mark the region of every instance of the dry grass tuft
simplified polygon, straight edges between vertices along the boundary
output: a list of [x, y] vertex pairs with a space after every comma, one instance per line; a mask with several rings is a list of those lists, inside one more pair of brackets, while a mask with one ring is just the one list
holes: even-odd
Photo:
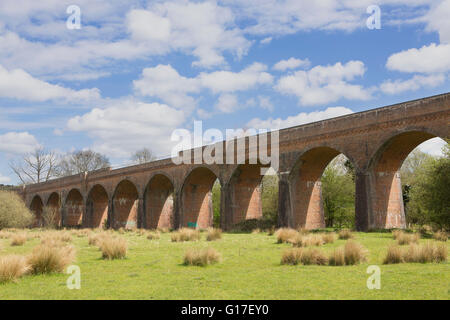
[[0, 283], [3, 283], [11, 281], [15, 281], [22, 276], [28, 272], [29, 272], [30, 268], [26, 258], [24, 256], [16, 255], [8, 255], [6, 256], [0, 257]]
[[260, 228], [257, 228], [253, 229], [251, 233], [253, 234], [257, 234], [261, 233], [261, 229]]
[[338, 247], [340, 248], [337, 248], [330, 254], [329, 259], [329, 265], [332, 266], [341, 266], [345, 265], [345, 251], [343, 247]]
[[314, 248], [307, 249], [299, 248], [294, 248], [285, 251], [282, 256], [281, 260], [281, 264], [286, 265], [286, 264], [291, 265], [296, 265], [300, 264], [307, 265], [325, 265], [328, 263], [328, 259], [321, 250]]
[[125, 238], [103, 237], [99, 243], [99, 247], [102, 252], [102, 258], [110, 260], [118, 259], [122, 259], [126, 258], [127, 250], [127, 242]]
[[218, 240], [222, 238], [222, 231], [221, 229], [213, 228], [209, 228], [207, 232], [208, 232], [206, 238], [207, 241], [213, 241]]
[[147, 235], [147, 239], [150, 240], [158, 240], [160, 239], [160, 235], [159, 231], [155, 232], [149, 232]]
[[0, 231], [0, 239], [9, 239], [11, 237], [12, 233], [7, 231]]
[[386, 264], [400, 263], [404, 262], [413, 263], [429, 263], [434, 262], [439, 263], [447, 261], [447, 248], [445, 244], [438, 244], [429, 242], [421, 245], [413, 243], [410, 244], [409, 247], [403, 250], [398, 246], [392, 246], [388, 248], [388, 251], [383, 263]]
[[321, 234], [324, 244], [333, 243], [336, 241], [337, 235], [333, 232], [329, 232], [331, 233], [325, 233]]
[[100, 242], [107, 237], [111, 237], [109, 233], [105, 232], [99, 232], [101, 233], [91, 234], [88, 238], [88, 244], [94, 246], [99, 246]]
[[308, 234], [306, 235], [298, 234], [293, 238], [292, 238], [287, 241], [291, 243], [296, 247], [297, 247], [320, 246], [324, 244], [324, 242], [321, 234]]
[[446, 232], [442, 231], [439, 231], [433, 234], [433, 239], [437, 240], [438, 241], [442, 241], [446, 242], [448, 239], [448, 234]]
[[16, 233], [11, 236], [11, 246], [21, 246], [25, 244], [28, 238], [26, 233]]
[[350, 230], [348, 229], [341, 229], [338, 234], [338, 238], [342, 240], [346, 240], [354, 238], [354, 236]]
[[207, 248], [205, 249], [190, 249], [186, 251], [184, 258], [184, 264], [187, 265], [200, 266], [204, 266], [216, 263], [220, 261], [221, 257], [220, 253], [213, 248]]
[[290, 240], [294, 238], [299, 234], [295, 229], [287, 228], [279, 228], [275, 233], [277, 240], [278, 243], [286, 243], [290, 241]]
[[171, 234], [171, 241], [174, 242], [195, 241], [196, 241], [200, 240], [201, 236], [200, 231], [188, 228], [182, 228], [177, 231]]
[[403, 258], [403, 254], [401, 249], [400, 247], [395, 245], [392, 245], [388, 248], [386, 256], [383, 261], [383, 264], [396, 264], [404, 262]]
[[356, 242], [352, 241], [348, 241], [345, 245], [344, 247], [345, 263], [347, 265], [354, 265], [366, 261], [367, 253], [363, 246]]
[[410, 234], [402, 232], [399, 232], [397, 235], [396, 239], [398, 244], [400, 245], [404, 245], [414, 243], [418, 243], [418, 242], [420, 238], [420, 234], [418, 233], [412, 233]]
[[30, 264], [32, 273], [35, 274], [41, 274], [57, 272], [63, 272], [66, 266], [72, 263], [75, 259], [76, 253], [74, 247], [68, 246], [38, 245], [40, 246], [35, 247], [32, 252], [28, 258], [28, 263]]

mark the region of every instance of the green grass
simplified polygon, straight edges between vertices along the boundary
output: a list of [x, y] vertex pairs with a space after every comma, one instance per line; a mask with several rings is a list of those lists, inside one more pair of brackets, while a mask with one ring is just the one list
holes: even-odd
[[[126, 259], [109, 261], [101, 259], [101, 253], [96, 247], [88, 246], [87, 237], [80, 238], [73, 236], [73, 243], [77, 249], [77, 259], [75, 263], [81, 268], [81, 290], [69, 290], [66, 286], [67, 274], [25, 276], [16, 283], [0, 284], [0, 300], [9, 299], [449, 299], [450, 275], [449, 263], [437, 264], [417, 264], [381, 265], [388, 246], [394, 242], [390, 233], [355, 233], [357, 241], [369, 250], [368, 261], [362, 265], [337, 267], [327, 266], [280, 266], [281, 253], [287, 248], [291, 248], [290, 244], [277, 244], [274, 236], [269, 236], [265, 233], [255, 234], [223, 234], [223, 239], [208, 243], [203, 232], [201, 241], [197, 242], [174, 243], [170, 241], [170, 233], [161, 234], [161, 239], [151, 241], [135, 233], [127, 233], [121, 236], [127, 237], [129, 248]], [[189, 267], [183, 265], [183, 257], [186, 249], [191, 247], [213, 247], [221, 253], [222, 261], [215, 265], [204, 267]], [[38, 239], [30, 240], [22, 247], [10, 247], [8, 239], [0, 239], [0, 256], [10, 253], [27, 254], [39, 243]], [[381, 268], [381, 290], [367, 290], [366, 281], [369, 276], [366, 272], [367, 266], [376, 264]], [[334, 248], [345, 244], [345, 240], [338, 240], [334, 243], [320, 247], [329, 252]]]

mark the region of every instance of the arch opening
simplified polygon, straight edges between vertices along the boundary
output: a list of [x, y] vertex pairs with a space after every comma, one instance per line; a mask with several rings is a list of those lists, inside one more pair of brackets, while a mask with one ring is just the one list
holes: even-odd
[[78, 189], [72, 189], [68, 194], [66, 198], [65, 206], [66, 214], [64, 225], [68, 227], [81, 227], [83, 224], [83, 218], [85, 209], [83, 197], [81, 193]]
[[406, 220], [404, 198], [404, 190], [401, 179], [401, 168], [408, 156], [423, 143], [437, 137], [432, 134], [420, 131], [412, 131], [399, 134], [391, 138], [378, 149], [369, 166], [371, 189], [371, 197], [369, 221], [369, 228], [373, 229], [386, 228], [406, 228]]
[[118, 229], [120, 228], [133, 229], [137, 227], [138, 208], [138, 192], [136, 187], [131, 181], [127, 180], [123, 180], [117, 185], [113, 198], [113, 228]]
[[[318, 147], [307, 151], [298, 159], [290, 175], [292, 188], [291, 193], [292, 225], [296, 228], [317, 229], [326, 227], [326, 223], [321, 179], [329, 164], [333, 164], [327, 171], [327, 178], [329, 178], [332, 169], [334, 165], [333, 160], [339, 156], [341, 152], [335, 149], [328, 147]], [[354, 181], [352, 182], [353, 196], [353, 213], [354, 211]], [[334, 223], [328, 214], [328, 224]], [[327, 207], [327, 213], [331, 213], [331, 208]]]
[[169, 178], [162, 174], [157, 174], [151, 179], [146, 188], [144, 196], [145, 220], [145, 227], [151, 229], [165, 228], [174, 229], [174, 214], [173, 210], [174, 200], [174, 187]]
[[181, 219], [181, 226], [195, 228], [204, 229], [213, 226], [213, 214], [212, 189], [215, 182], [218, 178], [212, 171], [204, 167], [200, 167], [193, 170], [186, 178], [183, 185], [181, 194], [181, 208], [182, 212]]
[[40, 196], [39, 195], [35, 195], [32, 200], [32, 201], [30, 205], [30, 209], [34, 216], [34, 221], [32, 225], [34, 227], [41, 227], [44, 225], [43, 216], [43, 209], [44, 207], [43, 202]]
[[89, 193], [87, 200], [87, 206], [86, 210], [87, 214], [86, 224], [90, 227], [95, 228], [106, 227], [108, 216], [109, 202], [109, 198], [107, 193], [103, 186], [99, 185], [95, 185]]
[[61, 220], [61, 199], [58, 193], [54, 192], [50, 196], [47, 201], [47, 204], [43, 211], [43, 216], [44, 224], [48, 226], [52, 224], [58, 227], [61, 226], [62, 221]]

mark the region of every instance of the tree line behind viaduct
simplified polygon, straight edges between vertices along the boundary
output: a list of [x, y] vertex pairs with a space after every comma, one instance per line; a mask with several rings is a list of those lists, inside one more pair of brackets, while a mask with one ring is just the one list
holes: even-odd
[[[439, 95], [281, 130], [279, 134], [280, 163], [278, 172], [279, 190], [278, 226], [301, 227], [311, 229], [324, 227], [324, 217], [320, 181], [323, 171], [333, 158], [342, 153], [351, 161], [355, 169], [355, 222], [358, 230], [405, 227], [405, 217], [399, 171], [404, 160], [413, 149], [423, 142], [434, 137], [450, 138], [450, 93]], [[186, 226], [204, 228], [211, 226], [213, 221], [212, 188], [217, 179], [221, 184], [220, 223], [225, 231], [243, 220], [262, 218], [260, 183], [262, 179], [260, 162], [249, 164], [247, 147], [247, 162], [242, 164], [186, 164], [176, 165], [169, 159], [114, 170], [105, 169], [24, 187], [21, 192], [27, 204], [36, 215], [36, 226], [42, 222], [42, 211], [45, 206], [56, 211], [56, 223], [61, 226], [128, 228], [177, 228]]]

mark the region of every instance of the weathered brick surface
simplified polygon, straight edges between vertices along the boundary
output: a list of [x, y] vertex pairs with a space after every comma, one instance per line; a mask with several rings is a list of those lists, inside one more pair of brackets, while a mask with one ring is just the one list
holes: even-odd
[[[450, 138], [450, 93], [407, 102], [295, 127], [280, 130], [280, 160], [279, 225], [313, 228], [323, 226], [323, 209], [321, 203], [320, 178], [322, 171], [335, 154], [342, 153], [353, 163], [356, 172], [355, 201], [355, 216], [357, 228], [362, 231], [371, 228], [403, 227], [405, 222], [398, 171], [407, 154], [420, 143], [432, 137]], [[152, 226], [167, 222], [165, 212], [169, 212], [170, 201], [163, 202], [164, 194], [161, 190], [153, 195], [145, 195], [145, 190], [154, 175], [165, 174], [173, 184], [173, 219], [174, 227], [186, 226], [188, 222], [196, 222], [204, 228], [212, 224], [211, 192], [212, 183], [218, 178], [222, 186], [221, 205], [221, 226], [228, 229], [235, 222], [251, 216], [258, 217], [260, 210], [259, 185], [250, 165], [244, 170], [238, 184], [233, 176], [239, 165], [216, 164], [199, 166], [191, 164], [175, 165], [170, 158], [145, 164], [113, 170], [105, 169], [28, 186], [21, 191], [29, 207], [35, 195], [40, 195], [44, 204], [51, 203], [67, 216], [66, 204], [51, 198], [53, 193], [65, 200], [71, 189], [78, 189], [83, 197], [83, 201], [87, 204], [89, 191], [96, 185], [101, 185], [107, 193], [109, 204], [106, 209], [104, 196], [98, 205], [103, 217], [105, 210], [121, 224], [125, 223]], [[128, 180], [128, 187], [117, 187], [122, 180]], [[159, 207], [163, 208], [161, 215], [151, 213], [160, 211]], [[196, 167], [204, 168], [192, 171]], [[59, 216], [65, 222], [66, 218]]]
[[103, 227], [106, 221], [108, 216], [108, 211], [109, 201], [108, 195], [105, 189], [100, 185], [95, 185], [91, 190], [88, 196], [87, 205], [87, 218], [85, 222], [85, 225], [92, 228], [98, 228]]
[[48, 209], [53, 211], [54, 213], [54, 221], [55, 225], [60, 226], [62, 223], [61, 218], [61, 202], [60, 195], [57, 193], [52, 193], [48, 199], [47, 201], [47, 205]]
[[65, 222], [65, 226], [71, 227], [80, 226], [82, 225], [82, 221], [83, 215], [85, 209], [85, 205], [83, 200], [83, 196], [81, 195], [80, 191], [76, 189], [72, 189], [69, 193], [66, 199], [65, 206], [66, 213]]
[[30, 206], [30, 210], [31, 210], [34, 216], [34, 218], [33, 227], [37, 227], [42, 226], [43, 222], [42, 211], [43, 213], [43, 204], [42, 200], [39, 196], [35, 196], [32, 201]]
[[114, 195], [113, 202], [114, 213], [113, 218], [113, 228], [122, 228], [131, 229], [137, 227], [138, 203], [138, 193], [136, 188], [133, 183], [127, 180], [123, 180], [125, 181], [120, 182], [118, 186]]
[[151, 229], [164, 228], [174, 228], [173, 201], [174, 187], [171, 181], [165, 175], [155, 175], [152, 179], [147, 187], [145, 194], [145, 203], [146, 227]]

